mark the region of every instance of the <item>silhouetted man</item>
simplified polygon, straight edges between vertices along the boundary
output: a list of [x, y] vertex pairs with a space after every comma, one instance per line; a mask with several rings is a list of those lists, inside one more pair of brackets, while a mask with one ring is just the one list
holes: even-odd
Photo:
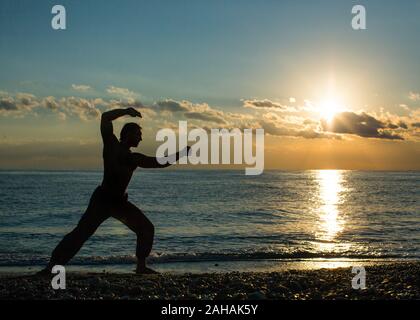
[[[140, 113], [132, 107], [125, 109], [115, 109], [103, 113], [101, 119], [101, 132], [103, 143], [104, 174], [102, 184], [96, 188], [91, 197], [88, 207], [74, 230], [67, 234], [54, 250], [48, 266], [39, 273], [50, 273], [53, 266], [66, 264], [80, 249], [85, 242], [107, 218], [113, 217], [121, 221], [137, 235], [137, 245], [136, 249], [137, 263], [136, 273], [156, 273], [146, 266], [146, 259], [151, 250], [154, 236], [154, 226], [139, 208], [129, 201], [126, 191], [134, 170], [138, 167], [149, 168], [160, 168], [169, 166], [171, 164], [159, 164], [156, 158], [129, 151], [131, 147], [137, 147], [142, 138], [141, 127], [135, 123], [126, 123], [120, 132], [120, 142], [113, 133], [112, 121], [125, 115], [129, 115], [133, 117], [141, 117]], [[175, 154], [177, 162], [180, 154], [179, 152]], [[187, 154], [189, 146], [185, 153]]]

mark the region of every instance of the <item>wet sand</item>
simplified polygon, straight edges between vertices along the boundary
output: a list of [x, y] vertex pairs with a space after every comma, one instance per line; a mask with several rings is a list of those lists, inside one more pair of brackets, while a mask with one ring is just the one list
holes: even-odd
[[51, 281], [52, 277], [47, 277], [20, 275], [0, 275], [0, 300], [31, 299], [56, 299], [111, 300], [122, 299], [126, 300], [183, 299], [195, 300], [200, 299], [210, 300], [225, 299], [251, 300], [268, 299], [272, 300], [285, 299], [301, 300], [307, 299], [420, 299], [420, 262], [406, 262], [366, 266], [366, 289], [356, 290], [352, 288], [352, 280], [355, 275], [350, 268], [306, 270], [289, 270], [278, 272], [239, 272], [196, 274], [176, 274], [164, 273], [157, 275], [145, 275], [106, 273], [67, 273], [65, 290], [52, 290]]

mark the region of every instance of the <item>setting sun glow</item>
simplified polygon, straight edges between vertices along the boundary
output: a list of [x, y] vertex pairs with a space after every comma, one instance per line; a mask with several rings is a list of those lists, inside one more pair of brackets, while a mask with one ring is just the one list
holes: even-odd
[[334, 98], [328, 98], [321, 103], [319, 111], [322, 119], [324, 119], [329, 123], [331, 123], [334, 118], [335, 115], [343, 110], [343, 109], [340, 103]]

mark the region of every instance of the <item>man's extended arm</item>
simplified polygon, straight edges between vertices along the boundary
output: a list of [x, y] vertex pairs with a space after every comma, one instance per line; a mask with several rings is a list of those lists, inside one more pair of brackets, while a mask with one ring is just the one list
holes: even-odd
[[101, 117], [101, 133], [104, 140], [110, 137], [115, 137], [113, 134], [113, 128], [112, 121], [116, 119], [125, 115], [129, 115], [133, 117], [137, 117], [135, 116], [141, 117], [141, 114], [136, 109], [132, 108], [127, 108], [125, 109], [115, 109], [104, 112]]
[[[130, 155], [132, 163], [139, 167], [146, 168], [164, 168], [169, 166], [173, 164], [168, 162], [169, 163], [160, 164], [157, 158], [155, 157], [146, 156], [146, 155], [139, 153], [133, 153]], [[191, 147], [187, 146], [185, 150], [176, 153], [175, 156], [176, 161], [177, 161], [182, 157], [187, 155]]]

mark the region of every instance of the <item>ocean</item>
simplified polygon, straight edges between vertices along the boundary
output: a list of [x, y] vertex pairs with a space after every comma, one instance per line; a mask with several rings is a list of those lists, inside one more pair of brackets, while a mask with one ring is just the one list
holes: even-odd
[[[246, 176], [242, 170], [205, 170], [137, 169], [128, 188], [129, 200], [141, 208], [155, 226], [156, 235], [153, 250], [148, 262], [156, 270], [166, 272], [269, 271], [292, 267], [296, 268], [331, 267], [357, 263], [371, 264], [377, 261], [420, 260], [420, 172], [389, 172], [328, 170], [300, 171], [265, 171], [261, 176]], [[86, 208], [92, 192], [101, 183], [102, 171], [0, 171], [0, 271], [27, 271], [39, 269], [46, 264], [52, 251], [65, 234], [74, 228]], [[104, 222], [69, 264], [69, 268], [76, 270], [130, 272], [134, 269], [136, 236], [118, 220], [111, 218]]]

